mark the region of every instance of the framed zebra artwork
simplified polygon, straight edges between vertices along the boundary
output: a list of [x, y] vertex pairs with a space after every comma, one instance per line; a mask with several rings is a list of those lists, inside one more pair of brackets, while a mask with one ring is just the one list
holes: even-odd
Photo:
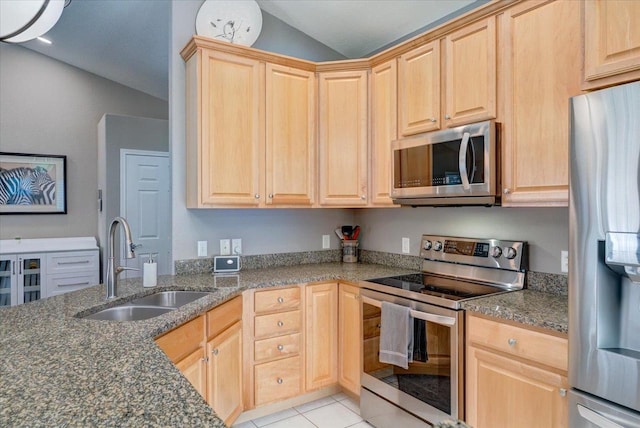
[[0, 152], [0, 214], [66, 214], [66, 156]]

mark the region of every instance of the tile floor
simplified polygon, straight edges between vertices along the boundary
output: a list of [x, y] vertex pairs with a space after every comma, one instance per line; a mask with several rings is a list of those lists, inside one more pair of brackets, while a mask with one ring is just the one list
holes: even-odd
[[285, 410], [276, 413], [239, 424], [234, 424], [233, 428], [328, 428], [373, 428], [360, 417], [358, 403], [344, 394], [340, 393]]

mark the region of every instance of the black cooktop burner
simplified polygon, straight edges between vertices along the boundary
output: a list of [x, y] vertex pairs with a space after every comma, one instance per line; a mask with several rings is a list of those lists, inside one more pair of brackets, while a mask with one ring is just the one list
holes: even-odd
[[505, 290], [498, 287], [490, 286], [459, 279], [424, 273], [374, 279], [368, 281], [412, 292], [431, 295], [449, 300], [457, 301], [474, 298], [505, 291]]

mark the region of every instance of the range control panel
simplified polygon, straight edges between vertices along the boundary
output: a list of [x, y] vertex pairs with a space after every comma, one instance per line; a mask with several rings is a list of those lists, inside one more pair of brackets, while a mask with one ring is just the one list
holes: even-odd
[[441, 261], [509, 270], [520, 271], [527, 269], [527, 243], [520, 241], [511, 241], [492, 239], [482, 239], [451, 237], [431, 235], [422, 235], [420, 257], [431, 260]]

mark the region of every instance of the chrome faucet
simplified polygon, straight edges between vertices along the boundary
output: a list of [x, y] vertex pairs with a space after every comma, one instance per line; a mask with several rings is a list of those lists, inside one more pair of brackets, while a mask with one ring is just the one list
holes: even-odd
[[124, 270], [138, 270], [140, 269], [119, 266], [116, 268], [114, 263], [115, 243], [115, 232], [119, 223], [124, 229], [127, 250], [125, 257], [128, 259], [135, 258], [134, 250], [136, 246], [132, 241], [130, 226], [124, 218], [117, 216], [111, 223], [109, 230], [108, 255], [108, 262], [106, 272], [106, 281], [107, 299], [111, 299], [117, 297], [117, 275]]

